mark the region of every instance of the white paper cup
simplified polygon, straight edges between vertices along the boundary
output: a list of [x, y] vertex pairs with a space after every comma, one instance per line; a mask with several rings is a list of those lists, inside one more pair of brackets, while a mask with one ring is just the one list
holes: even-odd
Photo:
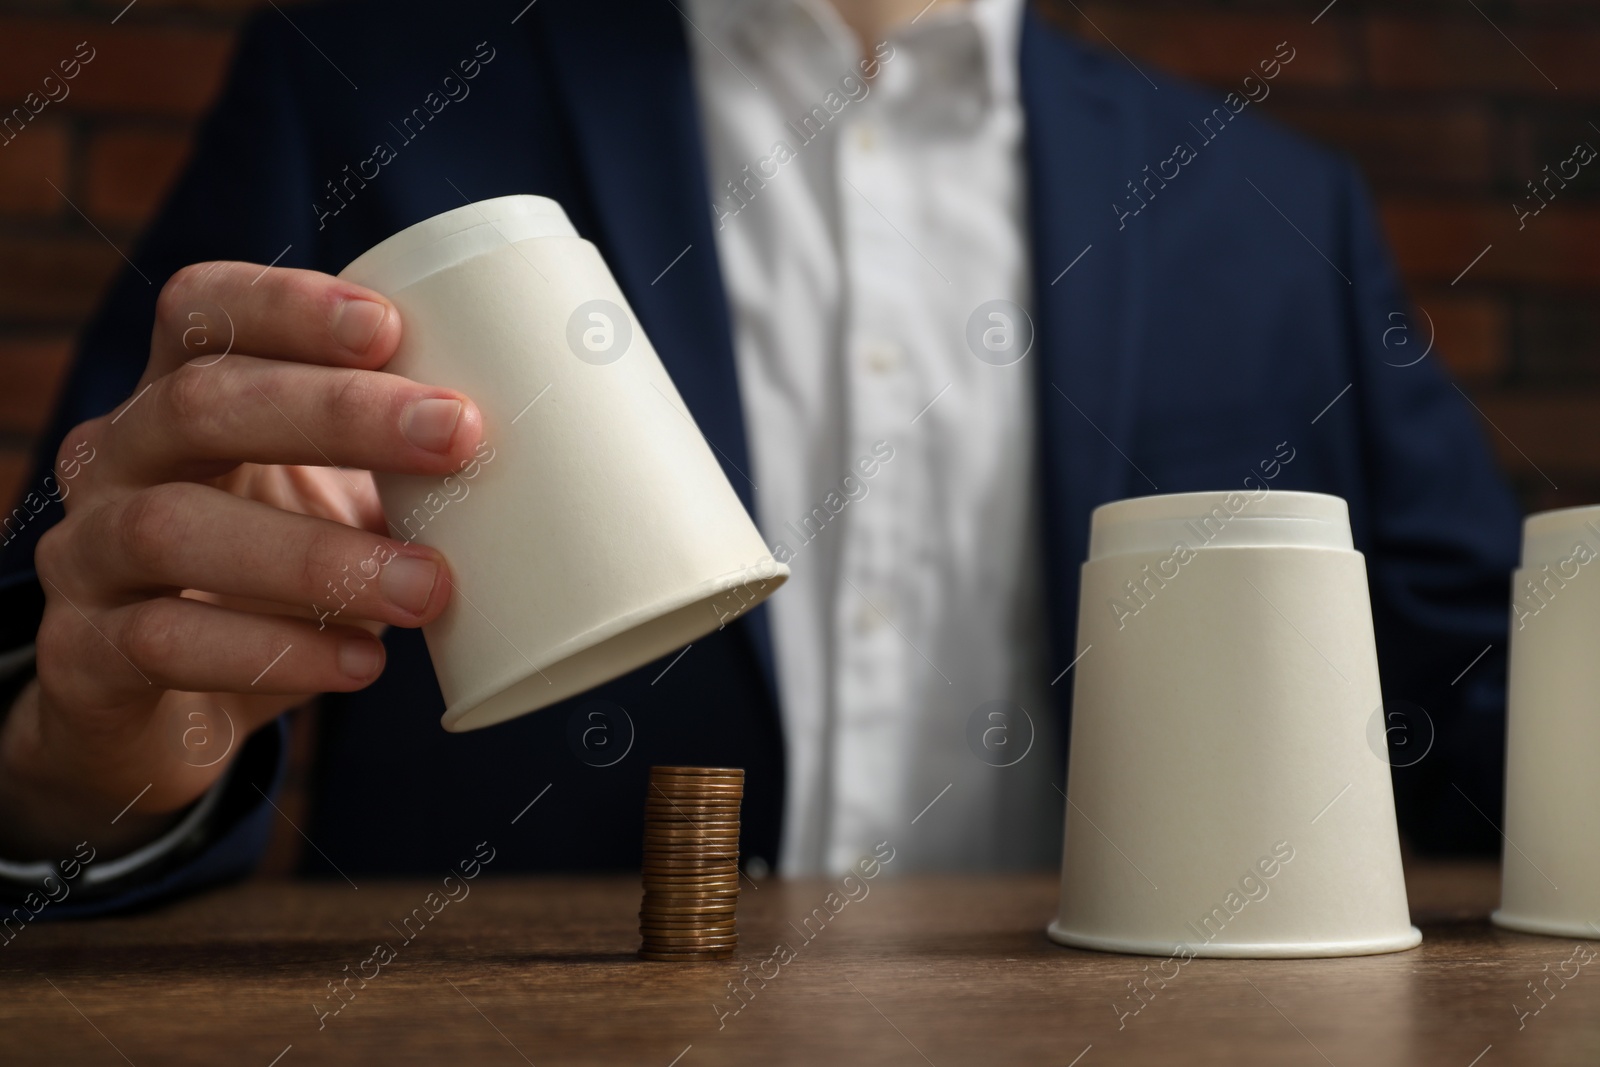
[[1180, 957], [1296, 957], [1368, 954], [1413, 948], [1422, 935], [1409, 921], [1388, 764], [1366, 742], [1366, 726], [1381, 700], [1364, 560], [1352, 547], [1347, 507], [1337, 496], [1260, 490], [1144, 497], [1105, 505], [1093, 513], [1089, 559], [1083, 568], [1069, 770], [1060, 909], [1049, 935], [1060, 943], [1089, 949]]
[[1521, 568], [1514, 572], [1510, 629], [1507, 763], [1501, 906], [1491, 917], [1496, 924], [1519, 931], [1566, 937], [1600, 938], [1600, 776], [1595, 765], [1600, 749], [1600, 506], [1547, 511], [1525, 519]]
[[410, 227], [364, 253], [340, 275], [389, 297], [403, 316], [403, 340], [387, 370], [415, 380], [459, 390], [472, 398], [484, 414], [485, 442], [476, 460], [448, 479], [382, 475], [376, 478], [392, 536], [437, 547], [449, 560], [455, 584], [450, 605], [424, 632], [446, 703], [443, 725], [452, 732], [479, 728], [555, 703], [652, 661], [735, 619], [783, 584], [788, 569], [774, 561], [593, 244], [578, 237], [558, 203], [538, 196], [512, 196], [463, 206]]

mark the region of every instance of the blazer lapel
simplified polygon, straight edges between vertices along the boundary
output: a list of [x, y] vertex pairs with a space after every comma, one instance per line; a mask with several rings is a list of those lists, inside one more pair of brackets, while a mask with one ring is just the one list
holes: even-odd
[[[587, 212], [573, 211], [575, 225], [599, 247], [697, 423], [748, 511], [754, 514], [753, 485], [735, 368], [729, 314], [716, 252], [698, 108], [683, 27], [673, 4], [630, 4], [619, 0], [544, 0], [530, 24], [571, 120], [571, 143], [591, 199]], [[767, 614], [758, 608], [748, 617], [747, 626], [771, 694], [777, 694]]]

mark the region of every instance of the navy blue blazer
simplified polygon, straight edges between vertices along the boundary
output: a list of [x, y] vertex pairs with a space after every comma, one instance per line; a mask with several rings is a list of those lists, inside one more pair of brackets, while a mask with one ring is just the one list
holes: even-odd
[[[1499, 812], [1508, 573], [1515, 563], [1519, 518], [1471, 411], [1432, 355], [1406, 367], [1427, 339], [1400, 348], [1407, 305], [1355, 169], [1212, 91], [1160, 79], [1156, 88], [1119, 56], [1084, 45], [1030, 11], [1019, 44], [1037, 343], [1028, 358], [1036, 374], [1052, 678], [1073, 659], [1078, 576], [1092, 507], [1126, 495], [1238, 487], [1265, 462], [1293, 450], [1272, 486], [1337, 493], [1349, 502], [1357, 546], [1367, 556], [1386, 695], [1424, 707], [1437, 736], [1426, 759], [1395, 774], [1404, 829], [1422, 846], [1444, 849], [1496, 847], [1496, 834], [1450, 785], [1455, 782], [1487, 813]], [[542, 0], [516, 17], [522, 3], [373, 3], [363, 0], [264, 12], [248, 22], [225, 93], [204, 126], [187, 170], [88, 330], [40, 456], [51, 457], [69, 427], [125, 401], [145, 363], [157, 290], [166, 276], [192, 261], [235, 259], [336, 272], [380, 238], [465, 201], [523, 192], [555, 197], [604, 255], [700, 426], [727, 463], [750, 469], [686, 40], [672, 5], [621, 0]], [[481, 839], [498, 849], [493, 870], [618, 869], [637, 863], [645, 772], [650, 763], [734, 764], [748, 767], [744, 854], [777, 856], [785, 766], [766, 625], [760, 612], [696, 645], [655, 685], [664, 661], [568, 703], [482, 732], [449, 736], [436, 723], [443, 706], [419, 632], [391, 630], [387, 673], [365, 692], [324, 698], [312, 783], [305, 870], [350, 875], [443, 871]], [[218, 834], [177, 870], [115, 902], [146, 899], [249, 868], [276, 813], [261, 800], [282, 764], [280, 730], [253, 738]], [[3, 558], [6, 642], [31, 640], [41, 600], [30, 551], [53, 511], [31, 520]], [[573, 723], [595, 708], [621, 706], [632, 723], [632, 749], [611, 767], [568, 742]], [[1459, 682], [1451, 681], [1485, 646], [1494, 646]], [[933, 724], [962, 745], [961, 723]], [[1071, 676], [1054, 688], [1064, 717]]]

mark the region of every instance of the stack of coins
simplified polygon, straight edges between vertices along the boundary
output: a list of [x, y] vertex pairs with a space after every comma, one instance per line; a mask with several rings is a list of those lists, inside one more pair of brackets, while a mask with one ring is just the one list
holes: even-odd
[[736, 907], [739, 888], [739, 813], [744, 777], [742, 768], [651, 767], [645, 814], [640, 958], [651, 960], [696, 961], [730, 958], [737, 944]]

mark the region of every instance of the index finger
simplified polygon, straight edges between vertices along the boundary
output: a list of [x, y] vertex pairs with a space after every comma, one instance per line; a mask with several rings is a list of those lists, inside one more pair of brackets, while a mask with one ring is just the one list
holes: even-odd
[[381, 368], [393, 354], [401, 337], [400, 315], [391, 303], [376, 292], [317, 271], [269, 267], [233, 261], [217, 261], [184, 267], [169, 279], [158, 298], [147, 379], [158, 377], [193, 359], [220, 359], [231, 353], [296, 362], [366, 369]]

